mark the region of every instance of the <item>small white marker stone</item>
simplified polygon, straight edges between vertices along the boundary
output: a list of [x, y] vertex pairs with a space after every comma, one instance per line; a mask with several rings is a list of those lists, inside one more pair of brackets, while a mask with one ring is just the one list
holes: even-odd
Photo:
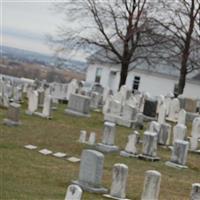
[[80, 159], [75, 157], [71, 157], [67, 159], [69, 161], [74, 163], [79, 162], [80, 162]]
[[44, 155], [48, 155], [52, 154], [52, 151], [51, 151], [47, 149], [43, 149], [39, 151], [40, 153]]
[[55, 153], [52, 155], [58, 158], [62, 158], [66, 156], [66, 154], [61, 152], [56, 152], [58, 153]]
[[24, 148], [32, 150], [37, 149], [37, 146], [32, 145], [28, 144], [30, 145], [25, 145]]

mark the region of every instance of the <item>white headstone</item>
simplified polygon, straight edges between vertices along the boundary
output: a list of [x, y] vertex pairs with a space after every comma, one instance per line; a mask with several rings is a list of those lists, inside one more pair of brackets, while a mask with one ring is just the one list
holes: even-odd
[[161, 179], [161, 175], [158, 171], [152, 170], [150, 170], [145, 173], [145, 178], [143, 191], [141, 200], [157, 200], [159, 199], [159, 195]]
[[70, 187], [69, 185], [66, 193], [65, 200], [81, 200], [82, 194], [83, 193], [81, 188], [77, 185], [70, 185]]

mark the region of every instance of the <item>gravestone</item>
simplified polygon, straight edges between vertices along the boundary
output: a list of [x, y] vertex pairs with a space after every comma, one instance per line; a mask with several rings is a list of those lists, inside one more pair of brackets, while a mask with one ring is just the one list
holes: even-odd
[[29, 91], [28, 102], [28, 111], [27, 109], [26, 114], [32, 115], [38, 108], [38, 92], [33, 90], [31, 90]]
[[86, 143], [87, 132], [85, 130], [81, 130], [80, 133], [79, 142], [82, 143]]
[[186, 120], [186, 114], [187, 114], [185, 110], [183, 109], [181, 109], [178, 116], [178, 122], [176, 123], [180, 124], [184, 124], [185, 126]]
[[180, 104], [179, 99], [175, 98], [170, 102], [169, 109], [169, 114], [167, 120], [173, 122], [177, 122], [179, 111], [180, 113]]
[[109, 194], [102, 195], [109, 198], [124, 200], [125, 200], [126, 196], [126, 186], [128, 175], [128, 166], [127, 166], [124, 164], [115, 164], [113, 168], [112, 181], [111, 189], [110, 190], [110, 194]]
[[120, 101], [115, 100], [111, 100], [110, 105], [110, 112], [113, 116], [114, 115], [120, 116], [122, 111], [122, 103], [121, 105]]
[[187, 168], [186, 163], [188, 152], [189, 146], [189, 142], [181, 140], [176, 140], [173, 147], [172, 152], [171, 160], [167, 162], [166, 161], [166, 165], [171, 167], [178, 168]]
[[143, 143], [143, 153], [139, 155], [139, 158], [153, 161], [157, 161], [161, 159], [158, 157], [157, 156], [157, 143], [158, 137], [157, 133], [146, 131], [144, 132]]
[[158, 96], [157, 100], [158, 104], [157, 102], [157, 108], [156, 113], [158, 114], [160, 111], [161, 106], [164, 104], [165, 97], [163, 95], [159, 95], [161, 96]]
[[200, 153], [200, 150], [198, 150], [198, 144], [199, 142], [197, 137], [191, 137], [190, 140], [190, 151]]
[[5, 125], [12, 126], [16, 126], [21, 125], [20, 118], [19, 120], [20, 114], [20, 107], [22, 107], [18, 104], [16, 103], [11, 103], [9, 106], [7, 114], [7, 118], [3, 120], [3, 122]]
[[192, 137], [196, 138], [200, 138], [200, 117], [198, 117], [194, 119], [192, 125], [192, 134], [191, 132]]
[[164, 123], [166, 124], [161, 124], [160, 129], [158, 136], [158, 144], [163, 145], [169, 145], [170, 141], [172, 126], [170, 124]]
[[161, 124], [165, 123], [166, 111], [166, 107], [164, 103], [160, 105], [158, 115], [158, 123]]
[[147, 172], [146, 170], [145, 177], [143, 191], [142, 195], [141, 200], [158, 200], [159, 198], [160, 187], [161, 179], [161, 175], [158, 171], [152, 170], [148, 170]]
[[130, 134], [128, 137], [128, 142], [125, 148], [125, 150], [121, 151], [120, 150], [120, 155], [126, 157], [138, 157], [138, 153], [136, 145], [138, 141], [139, 133], [136, 131], [134, 131], [134, 134]]
[[190, 200], [200, 200], [200, 183], [195, 183], [193, 184], [192, 185], [192, 189], [191, 193]]
[[148, 117], [153, 118], [157, 117], [156, 116], [157, 102], [156, 100], [150, 99], [146, 99], [144, 105], [144, 109], [143, 114]]
[[181, 124], [176, 124], [178, 125], [174, 126], [173, 131], [173, 145], [175, 141], [178, 140], [184, 140], [186, 136], [187, 131], [187, 127], [185, 125]]
[[152, 121], [149, 126], [149, 131], [152, 132], [157, 133], [157, 136], [159, 134], [160, 130], [160, 124], [158, 122], [154, 121]]
[[87, 143], [90, 145], [95, 145], [96, 137], [96, 133], [95, 132], [91, 132]]
[[77, 185], [70, 185], [70, 187], [69, 185], [66, 193], [65, 200], [81, 200], [82, 196], [82, 192], [83, 193], [81, 188]]
[[71, 94], [69, 100], [68, 108], [65, 111], [66, 114], [69, 114], [77, 116], [86, 117], [90, 117], [90, 97], [85, 96], [77, 94]]
[[79, 174], [79, 178], [77, 181], [73, 181], [73, 183], [78, 185], [85, 191], [95, 193], [107, 193], [108, 190], [107, 189], [102, 187], [101, 184], [102, 177], [103, 173], [104, 157], [105, 156], [101, 153], [97, 151], [93, 150], [83, 150], [81, 157], [80, 169]]
[[105, 152], [107, 153], [111, 152], [115, 152], [118, 151], [118, 147], [116, 146], [115, 145], [116, 126], [114, 123], [110, 122], [105, 122], [104, 125], [104, 127], [102, 139], [102, 143], [98, 143], [96, 147], [99, 151]]
[[91, 98], [90, 107], [93, 109], [99, 109], [101, 107], [102, 103], [102, 95], [100, 93], [96, 92], [92, 92], [91, 94]]
[[197, 111], [197, 100], [196, 100], [189, 98], [185, 98], [185, 109], [187, 112], [196, 113]]

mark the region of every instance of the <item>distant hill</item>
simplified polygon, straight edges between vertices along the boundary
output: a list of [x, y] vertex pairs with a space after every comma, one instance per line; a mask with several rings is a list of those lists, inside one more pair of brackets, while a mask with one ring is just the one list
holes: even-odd
[[20, 49], [6, 46], [2, 46], [2, 56], [7, 57], [16, 61], [23, 61], [33, 63], [42, 64], [46, 66], [51, 66], [52, 68], [67, 69], [68, 69], [80, 72], [85, 72], [87, 65], [87, 64], [88, 63], [77, 60], [69, 60], [61, 58], [59, 58], [49, 55], [35, 52], [27, 50]]

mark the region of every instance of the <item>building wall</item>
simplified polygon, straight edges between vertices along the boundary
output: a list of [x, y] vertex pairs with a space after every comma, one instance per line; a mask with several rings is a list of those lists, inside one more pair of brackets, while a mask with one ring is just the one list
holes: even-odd
[[[173, 92], [175, 83], [177, 82], [177, 79], [163, 76], [161, 75], [157, 75], [141, 72], [136, 70], [134, 71], [129, 72], [127, 79], [126, 84], [129, 89], [132, 89], [133, 85], [134, 77], [139, 75], [140, 79], [139, 91], [144, 92], [149, 92], [152, 96], [165, 95], [169, 93], [169, 92]], [[111, 76], [110, 77], [110, 72], [113, 71], [117, 71], [117, 66], [115, 67], [110, 67], [112, 66], [107, 67], [96, 64], [94, 65], [90, 65], [88, 68], [86, 77], [86, 81], [89, 82], [93, 82], [95, 81], [96, 69], [99, 67], [103, 68], [102, 69], [102, 75], [100, 83], [103, 87], [109, 88]], [[187, 97], [200, 98], [200, 84], [198, 85], [190, 83], [187, 83], [183, 95]], [[118, 87], [120, 78], [120, 74], [119, 70], [116, 74], [115, 80], [112, 83], [111, 90], [112, 88], [115, 93], [118, 89]]]

